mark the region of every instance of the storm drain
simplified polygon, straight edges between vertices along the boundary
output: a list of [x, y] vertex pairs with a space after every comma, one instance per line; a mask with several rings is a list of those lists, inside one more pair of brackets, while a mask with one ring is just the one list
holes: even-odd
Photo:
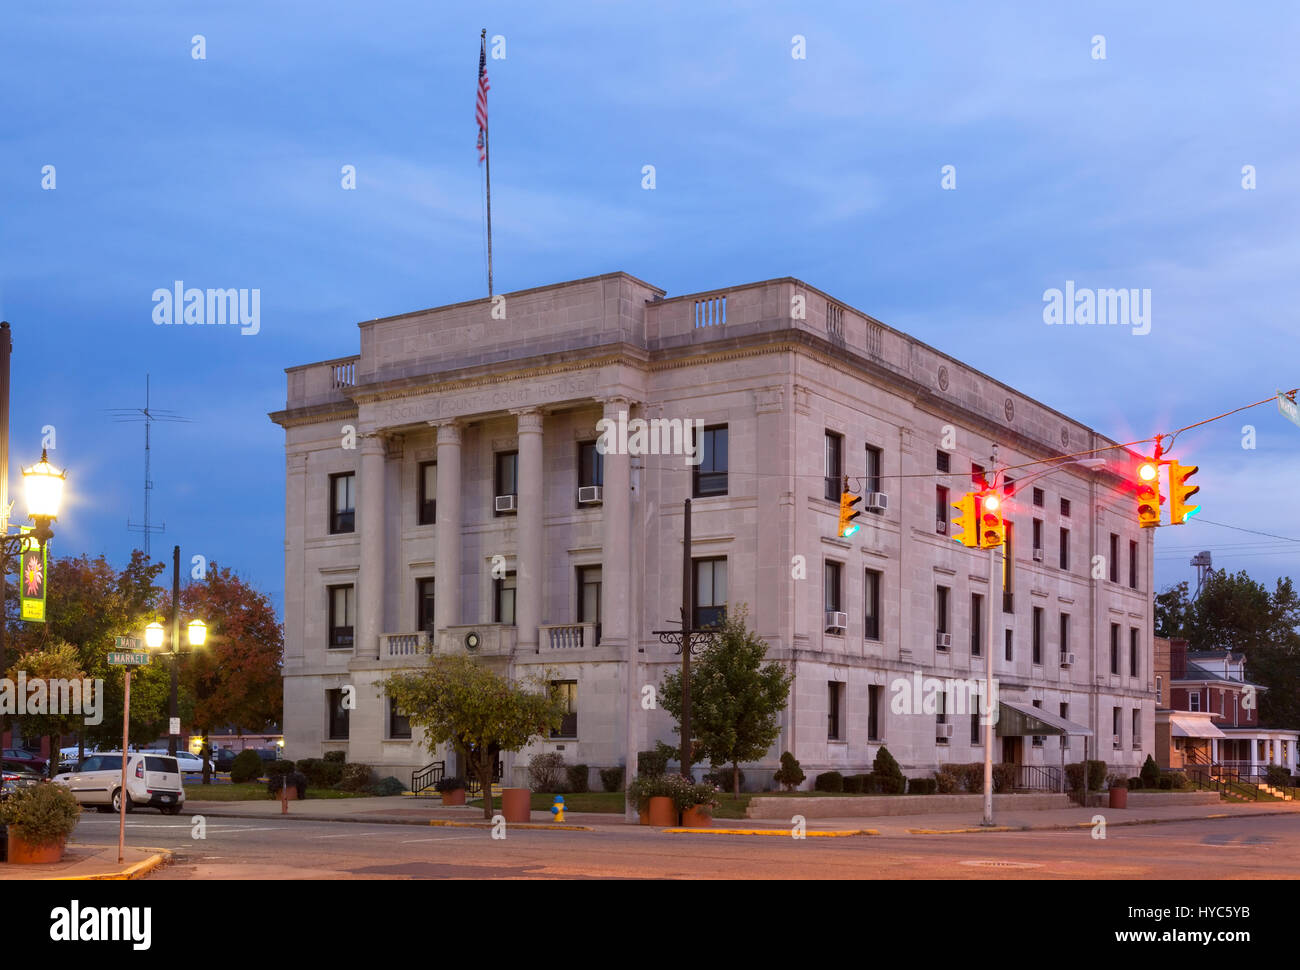
[[1022, 862], [1016, 862], [1000, 860], [968, 860], [960, 862], [961, 865], [984, 868], [1007, 869], [1025, 869], [1042, 868], [1041, 864]]

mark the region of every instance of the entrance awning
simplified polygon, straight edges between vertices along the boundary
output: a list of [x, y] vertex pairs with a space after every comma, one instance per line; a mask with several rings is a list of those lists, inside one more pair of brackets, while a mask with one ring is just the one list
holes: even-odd
[[1074, 736], [1093, 737], [1093, 730], [1035, 706], [1031, 702], [1000, 700], [999, 705], [999, 717], [995, 733], [999, 736]]
[[1221, 739], [1226, 737], [1225, 733], [1217, 727], [1207, 718], [1193, 717], [1173, 713], [1169, 715], [1172, 736], [1176, 737], [1197, 738], [1214, 738]]

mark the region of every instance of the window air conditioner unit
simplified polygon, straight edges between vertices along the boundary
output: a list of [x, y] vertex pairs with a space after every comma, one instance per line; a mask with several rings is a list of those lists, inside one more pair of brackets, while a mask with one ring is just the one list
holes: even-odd
[[939, 534], [947, 534], [948, 523], [945, 520], [939, 519], [936, 524], [936, 532]]
[[951, 648], [952, 638], [952, 634], [947, 632], [936, 632], [936, 648], [942, 650], [947, 650]]
[[864, 497], [864, 508], [871, 510], [881, 510], [883, 511], [888, 509], [888, 497], [886, 493], [880, 492], [867, 492]]
[[834, 630], [845, 631], [847, 628], [847, 612], [827, 611], [825, 614], [825, 628], [827, 631]]
[[938, 724], [936, 727], [936, 740], [947, 740], [953, 738], [954, 729], [954, 725], [950, 724]]
[[598, 504], [603, 502], [603, 491], [601, 486], [583, 486], [578, 488], [578, 500], [579, 504]]
[[1044, 559], [1044, 552], [1042, 548], [1034, 548], [1032, 552], [1033, 561], [1038, 562], [1042, 562]]
[[500, 495], [495, 497], [495, 511], [500, 512], [506, 512], [517, 511], [516, 501], [517, 496], [512, 494], [510, 495]]
[[1072, 667], [1075, 661], [1075, 654], [1063, 652], [1060, 655], [1060, 667], [1065, 668]]

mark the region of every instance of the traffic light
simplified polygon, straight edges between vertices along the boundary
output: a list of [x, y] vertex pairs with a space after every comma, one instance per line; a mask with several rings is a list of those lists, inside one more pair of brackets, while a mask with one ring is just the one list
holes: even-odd
[[951, 503], [953, 508], [958, 510], [959, 514], [954, 518], [953, 523], [954, 530], [958, 529], [962, 530], [959, 535], [954, 531], [953, 539], [967, 547], [973, 548], [978, 546], [979, 538], [977, 529], [974, 494], [968, 492], [957, 502]]
[[863, 500], [861, 495], [856, 495], [847, 491], [841, 492], [838, 532], [839, 537], [848, 537], [858, 531], [860, 526], [852, 522], [860, 515], [861, 511], [854, 507]]
[[1189, 506], [1188, 501], [1192, 495], [1199, 491], [1199, 485], [1191, 485], [1186, 482], [1199, 470], [1198, 466], [1184, 466], [1175, 461], [1169, 463], [1170, 489], [1171, 524], [1182, 524], [1200, 510], [1200, 505]]
[[1005, 539], [1005, 526], [1000, 498], [996, 491], [991, 490], [980, 493], [979, 544], [980, 548], [993, 548], [1002, 545]]
[[1161, 511], [1160, 506], [1163, 498], [1159, 493], [1159, 464], [1153, 460], [1143, 460], [1138, 469], [1137, 493], [1139, 526], [1143, 528], [1151, 528], [1161, 525]]

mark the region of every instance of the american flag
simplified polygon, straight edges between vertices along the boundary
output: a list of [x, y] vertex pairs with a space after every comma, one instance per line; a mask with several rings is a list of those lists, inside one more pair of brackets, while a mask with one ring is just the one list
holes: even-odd
[[486, 136], [488, 121], [487, 93], [490, 89], [489, 79], [486, 70], [485, 37], [481, 42], [481, 47], [475, 113], [478, 130], [477, 146], [480, 164], [486, 159]]

